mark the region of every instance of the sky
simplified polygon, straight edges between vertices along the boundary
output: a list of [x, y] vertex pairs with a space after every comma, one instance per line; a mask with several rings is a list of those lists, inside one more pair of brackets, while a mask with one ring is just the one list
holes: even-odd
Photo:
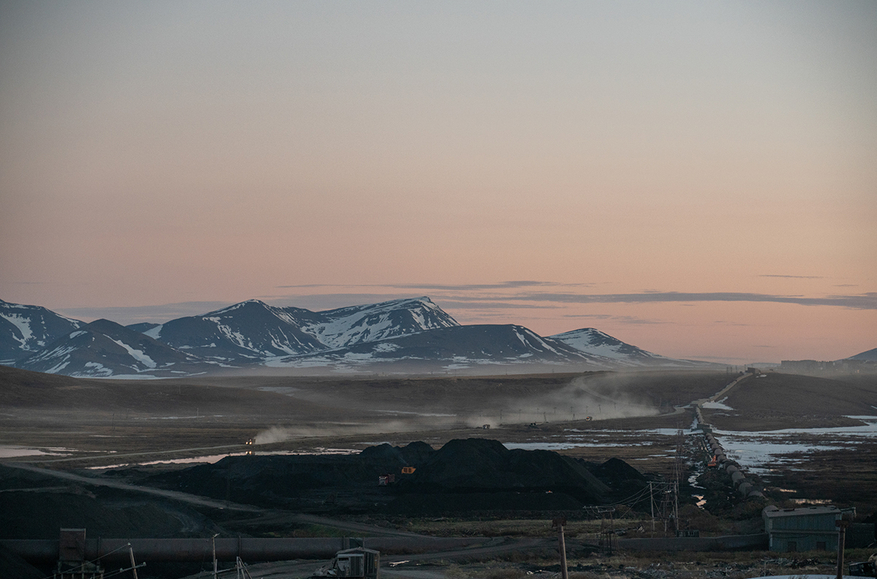
[[791, 359], [839, 360], [877, 346], [877, 1], [742, 1], [351, 2], [95, 1], [0, 1], [0, 300], [39, 305], [82, 320], [163, 321], [250, 299], [317, 310], [405, 297], [428, 296], [461, 323], [519, 323], [545, 336], [589, 326], [661, 355], [737, 363]]

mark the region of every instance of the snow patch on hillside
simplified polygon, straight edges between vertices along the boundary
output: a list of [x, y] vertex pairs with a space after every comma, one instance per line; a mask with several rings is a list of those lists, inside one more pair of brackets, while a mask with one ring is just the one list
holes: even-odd
[[[33, 333], [30, 324], [30, 318], [19, 314], [0, 314], [0, 316], [14, 325], [18, 330], [22, 337], [20, 338], [14, 334], [11, 337], [20, 343], [22, 349], [29, 350], [27, 342], [33, 338]], [[44, 345], [42, 342], [38, 342], [39, 345]]]
[[141, 350], [133, 348], [120, 340], [113, 339], [106, 336], [112, 341], [126, 350], [129, 355], [148, 368], [153, 369], [158, 365], [152, 359]]
[[161, 331], [165, 324], [160, 324], [142, 333], [143, 334], [154, 339], [159, 340], [160, 338]]

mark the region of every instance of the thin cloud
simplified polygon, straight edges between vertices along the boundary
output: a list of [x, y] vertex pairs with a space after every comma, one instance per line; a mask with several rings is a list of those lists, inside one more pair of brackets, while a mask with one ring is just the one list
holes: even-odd
[[639, 325], [652, 325], [667, 324], [671, 322], [662, 320], [642, 318], [633, 316], [620, 316], [608, 314], [569, 314], [562, 316], [567, 319], [587, 319], [605, 321], [610, 321], [622, 324]]
[[493, 290], [518, 289], [529, 287], [589, 287], [593, 285], [589, 283], [575, 284], [565, 284], [557, 282], [529, 280], [514, 280], [488, 284], [461, 284], [457, 285], [445, 284], [396, 284], [385, 286], [396, 289], [415, 289], [445, 291], [470, 291]]
[[457, 309], [474, 310], [497, 309], [555, 309], [562, 306], [547, 303], [532, 303], [512, 302], [504, 301], [504, 298], [488, 297], [484, 297], [474, 300], [466, 296], [443, 296], [434, 300], [444, 309]]
[[290, 306], [318, 311], [322, 311], [357, 305], [373, 304], [392, 300], [419, 297], [414, 295], [408, 294], [348, 293], [342, 293], [315, 293], [303, 295], [267, 296], [261, 298], [272, 305], [284, 307]]
[[531, 287], [592, 287], [593, 283], [585, 283], [569, 284], [549, 281], [527, 280], [513, 280], [487, 284], [446, 284], [424, 283], [390, 284], [296, 284], [275, 286], [279, 289], [313, 288], [326, 287], [365, 288], [384, 288], [392, 290], [454, 291], [472, 291], [517, 289]]
[[[699, 293], [677, 292], [642, 292], [641, 293], [607, 294], [541, 293], [529, 293], [503, 297], [504, 300], [513, 301], [543, 302], [571, 304], [606, 303], [655, 303], [720, 302], [784, 303], [808, 306], [830, 306], [854, 309], [877, 310], [877, 291], [856, 295], [831, 295], [824, 297], [808, 297], [736, 292], [711, 292]], [[473, 301], [491, 300], [494, 298], [471, 296], [466, 300]]]
[[[434, 298], [445, 309], [546, 309], [570, 304], [653, 303], [667, 303], [690, 304], [706, 302], [782, 303], [816, 307], [823, 306], [865, 310], [877, 310], [877, 291], [860, 294], [836, 294], [820, 297], [809, 297], [802, 295], [786, 295], [740, 292], [671, 292], [652, 290], [633, 293], [589, 294], [570, 292], [525, 291], [504, 295], [494, 294], [484, 290], [566, 286], [572, 285], [540, 281], [511, 281], [494, 284], [447, 285], [399, 284], [376, 286], [356, 286], [420, 290], [416, 296], [409, 293], [325, 293], [271, 297], [274, 304], [282, 301], [286, 304], [301, 307], [329, 309], [339, 307], [412, 297], [428, 294], [430, 290], [456, 292], [449, 295], [439, 295]], [[631, 321], [627, 323], [648, 323]]]
[[802, 279], [824, 279], [824, 276], [810, 276], [794, 275], [772, 274], [763, 274], [756, 277], [771, 278], [779, 278]]

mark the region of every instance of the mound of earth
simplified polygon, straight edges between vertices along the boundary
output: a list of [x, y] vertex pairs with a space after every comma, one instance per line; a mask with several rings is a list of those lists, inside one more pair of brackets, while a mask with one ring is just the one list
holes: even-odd
[[238, 502], [292, 508], [304, 508], [336, 503], [338, 492], [354, 491], [358, 493], [372, 491], [369, 496], [362, 495], [361, 502], [371, 504], [387, 493], [378, 488], [379, 477], [388, 474], [401, 475], [402, 467], [418, 465], [427, 456], [435, 451], [425, 443], [416, 442], [403, 447], [393, 447], [387, 444], [367, 448], [358, 455], [342, 456], [335, 455], [261, 456], [229, 456], [213, 464], [206, 464], [147, 478], [147, 484]]
[[430, 458], [410, 477], [401, 482], [401, 489], [437, 492], [495, 492], [499, 491], [526, 492], [562, 491], [587, 500], [599, 500], [610, 492], [609, 488], [573, 459], [546, 450], [509, 450], [498, 441], [474, 438], [465, 440], [451, 440]]
[[588, 471], [613, 490], [613, 494], [616, 498], [629, 496], [635, 494], [648, 486], [648, 478], [623, 460], [616, 458], [611, 458], [601, 464], [582, 462]]
[[[499, 441], [482, 439], [452, 440], [437, 451], [421, 441], [398, 448], [387, 444], [367, 448], [357, 455], [243, 456], [227, 457], [220, 461], [153, 476], [145, 480], [147, 484], [238, 502], [316, 512], [368, 512], [379, 510], [402, 514], [483, 510], [528, 510], [533, 511], [577, 509], [589, 504], [601, 504], [609, 497], [622, 494], [645, 480], [640, 473], [619, 459], [611, 460], [596, 469], [602, 480], [589, 471], [583, 463], [550, 451], [507, 450]], [[393, 475], [395, 482], [383, 486], [378, 481], [385, 475]], [[403, 467], [414, 467], [414, 472], [402, 473]]]
[[382, 461], [389, 462], [398, 461], [404, 466], [416, 466], [425, 462], [436, 452], [431, 446], [421, 441], [417, 441], [409, 444], [404, 447], [395, 447], [386, 443], [377, 446], [365, 448], [360, 454], [361, 458], [372, 461]]
[[575, 460], [550, 451], [509, 450], [498, 441], [482, 439], [450, 440], [410, 476], [402, 478], [396, 490], [400, 496], [387, 507], [391, 512], [417, 514], [452, 512], [509, 510], [520, 511], [573, 510], [588, 504], [600, 503], [612, 491]]

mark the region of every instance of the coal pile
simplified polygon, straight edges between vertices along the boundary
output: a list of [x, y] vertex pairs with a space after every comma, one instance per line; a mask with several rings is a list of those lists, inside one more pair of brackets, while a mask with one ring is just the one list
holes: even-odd
[[586, 505], [604, 504], [606, 500], [646, 483], [643, 475], [622, 461], [615, 459], [589, 470], [583, 462], [549, 451], [509, 450], [496, 440], [468, 439], [450, 441], [437, 451], [421, 441], [398, 448], [387, 444], [367, 448], [357, 455], [339, 456], [242, 456], [228, 457], [214, 464], [203, 465], [150, 477], [148, 484], [232, 501], [318, 513], [356, 513], [379, 512], [414, 515], [435, 513], [508, 510], [519, 511], [574, 510]]
[[481, 439], [451, 440], [434, 454], [410, 476], [402, 478], [398, 486], [399, 498], [388, 507], [395, 512], [437, 512], [487, 510], [566, 510], [581, 508], [584, 504], [598, 504], [612, 490], [573, 459], [548, 451], [507, 450], [499, 441]]
[[648, 478], [633, 467], [622, 460], [617, 458], [611, 458], [601, 464], [580, 461], [582, 465], [599, 480], [612, 489], [612, 498], [618, 499], [634, 495], [648, 487]]
[[213, 464], [206, 464], [149, 477], [146, 484], [242, 503], [319, 512], [329, 512], [354, 508], [358, 502], [371, 506], [389, 500], [386, 487], [379, 487], [379, 478], [388, 474], [400, 476], [402, 468], [418, 464], [435, 451], [424, 442], [416, 442], [403, 447], [396, 447], [386, 444], [367, 448], [358, 455], [240, 456], [229, 456]]
[[550, 451], [538, 450], [508, 450], [498, 441], [481, 439], [451, 440], [425, 462], [412, 476], [403, 480], [400, 485], [405, 489], [438, 492], [484, 492], [507, 491], [541, 492], [561, 490], [579, 495], [584, 499], [598, 500], [611, 490], [575, 460]]

